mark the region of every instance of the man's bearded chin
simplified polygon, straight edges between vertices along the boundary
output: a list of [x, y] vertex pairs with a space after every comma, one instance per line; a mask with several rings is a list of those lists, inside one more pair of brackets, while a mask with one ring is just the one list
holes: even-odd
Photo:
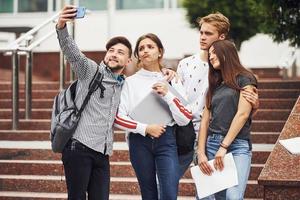
[[112, 72], [116, 72], [121, 70], [126, 66], [119, 66], [121, 65], [113, 66], [113, 67], [108, 64], [108, 62], [104, 61], [104, 64], [109, 67]]
[[113, 72], [117, 72], [124, 69], [125, 66], [122, 66], [118, 65], [113, 67], [108, 66], [111, 70]]

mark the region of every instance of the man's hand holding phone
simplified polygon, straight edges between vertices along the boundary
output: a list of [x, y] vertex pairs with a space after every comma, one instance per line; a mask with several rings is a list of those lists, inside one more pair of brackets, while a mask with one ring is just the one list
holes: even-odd
[[86, 12], [86, 8], [84, 7], [77, 7], [77, 10], [75, 18], [78, 19], [79, 18], [83, 18], [84, 17]]
[[66, 24], [66, 22], [71, 21], [72, 21], [76, 18], [83, 18], [85, 15], [85, 8], [83, 7], [78, 7], [78, 8], [72, 5], [68, 5], [64, 7], [59, 16], [57, 24], [57, 28], [60, 29], [64, 28]]

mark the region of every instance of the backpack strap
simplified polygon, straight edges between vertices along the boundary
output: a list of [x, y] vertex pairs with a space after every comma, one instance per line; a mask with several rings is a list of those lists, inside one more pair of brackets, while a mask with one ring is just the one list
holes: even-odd
[[95, 92], [99, 87], [101, 90], [101, 92], [100, 97], [103, 98], [104, 96], [104, 92], [105, 88], [102, 84], [103, 76], [103, 74], [99, 72], [99, 67], [97, 67], [97, 70], [94, 76], [89, 85], [89, 88], [88, 93], [85, 98], [77, 114], [75, 115], [80, 116], [82, 112], [86, 106], [90, 98], [94, 91]]
[[99, 87], [101, 91], [100, 95], [100, 98], [104, 98], [104, 90], [107, 89], [103, 86], [102, 81], [103, 81], [103, 77], [104, 77], [102, 73], [98, 72], [100, 73], [97, 73], [93, 80], [91, 82], [89, 87], [89, 91], [90, 90], [94, 91], [97, 90]]

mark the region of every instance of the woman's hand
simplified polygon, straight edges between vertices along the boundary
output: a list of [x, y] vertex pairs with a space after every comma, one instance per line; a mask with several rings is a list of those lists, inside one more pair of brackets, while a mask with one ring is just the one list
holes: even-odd
[[162, 68], [161, 70], [164, 76], [164, 81], [165, 79], [168, 83], [169, 82], [175, 78], [175, 79], [176, 84], [179, 80], [179, 77], [177, 73], [174, 71], [170, 69], [166, 68]]
[[221, 171], [224, 169], [224, 157], [227, 152], [227, 150], [225, 148], [221, 147], [220, 147], [215, 156], [214, 165], [215, 169]]
[[146, 133], [155, 138], [158, 138], [159, 137], [166, 131], [165, 126], [161, 125], [153, 124], [151, 124], [147, 126], [146, 129]]
[[161, 96], [165, 96], [166, 95], [168, 91], [168, 87], [166, 83], [160, 82], [156, 83], [152, 86], [152, 88], [157, 94]]
[[213, 172], [213, 168], [209, 165], [207, 155], [206, 157], [205, 153], [201, 152], [198, 151], [198, 164], [200, 169], [203, 173], [207, 175], [211, 175]]

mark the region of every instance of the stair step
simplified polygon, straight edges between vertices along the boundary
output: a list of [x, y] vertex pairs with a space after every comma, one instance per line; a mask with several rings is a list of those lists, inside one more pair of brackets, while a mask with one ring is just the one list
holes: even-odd
[[[0, 130], [0, 140], [21, 141], [37, 141], [35, 140], [42, 141], [49, 141], [49, 134], [50, 134], [49, 130]], [[254, 143], [260, 143], [273, 144], [276, 142], [279, 135], [279, 132], [251, 132], [251, 141]], [[125, 140], [125, 131], [115, 130], [114, 133], [114, 141], [117, 142], [124, 142]]]
[[[51, 151], [50, 146], [51, 146], [49, 141], [0, 141], [0, 160], [57, 160], [61, 160], [61, 154], [56, 154]], [[264, 164], [268, 157], [274, 146], [273, 144], [253, 144], [253, 149], [252, 164]], [[113, 147], [114, 151], [113, 155], [110, 157], [110, 161], [115, 162], [124, 161], [129, 163], [128, 145], [124, 142], [115, 142]]]
[[67, 198], [67, 193], [55, 193], [37, 192], [28, 192], [10, 191], [0, 191], [0, 200], [44, 200], [49, 199], [62, 200], [66, 200]]
[[[2, 191], [4, 192], [0, 192], [0, 200], [33, 200], [31, 199], [38, 200], [44, 200], [49, 199], [62, 200], [66, 200], [67, 198], [67, 193], [55, 193], [35, 192], [20, 192], [12, 191], [14, 192], [8, 191]], [[112, 200], [141, 200], [141, 196], [139, 195], [132, 195], [110, 194], [109, 199]], [[190, 196], [178, 196], [177, 200], [194, 200], [195, 198], [196, 197]], [[261, 200], [259, 199], [247, 199], [247, 198], [244, 200]]]
[[[31, 174], [38, 175], [64, 176], [64, 172], [63, 167], [61, 161], [57, 161], [29, 160], [0, 160], [0, 170], [2, 175], [33, 175]], [[110, 162], [111, 177], [135, 177], [135, 173], [130, 162]], [[264, 165], [262, 164], [252, 164], [250, 173], [249, 180], [257, 180], [258, 177]], [[182, 178], [191, 179], [191, 174], [189, 169]]]
[[259, 109], [253, 119], [256, 120], [287, 120], [288, 117], [291, 111], [291, 109]]
[[[50, 130], [50, 120], [48, 119], [30, 120], [27, 120], [21, 119], [19, 121], [19, 125], [18, 129], [23, 130]], [[0, 130], [10, 130], [12, 126], [11, 120], [9, 119], [0, 119]]]
[[251, 131], [256, 132], [281, 132], [282, 129], [285, 123], [285, 120], [253, 120], [252, 123]]
[[[20, 192], [2, 191], [4, 192], [0, 192], [0, 200], [33, 200], [31, 199], [38, 200], [44, 200], [49, 199], [62, 200], [66, 200], [67, 198], [67, 194], [65, 193], [47, 193], [27, 192]], [[110, 194], [109, 200], [142, 200], [140, 195], [128, 195], [114, 194]], [[190, 196], [178, 196], [177, 200], [194, 200], [195, 198], [196, 197]], [[261, 198], [244, 198], [244, 200], [264, 200]]]
[[[47, 81], [42, 81], [38, 82], [32, 82], [32, 89], [35, 90], [58, 90], [59, 88], [59, 82]], [[12, 87], [11, 82], [5, 82], [1, 81], [0, 84], [0, 90], [10, 90]], [[20, 90], [24, 90], [25, 88], [25, 83], [23, 82], [21, 83], [19, 83], [19, 88]]]
[[[58, 176], [47, 176], [25, 175], [0, 175], [0, 180], [2, 184], [2, 191], [9, 191], [28, 192], [28, 187], [30, 184], [30, 192], [50, 192], [61, 193], [66, 192], [66, 186], [64, 181], [64, 177]], [[139, 188], [136, 178], [126, 177], [111, 177], [110, 189], [110, 193], [115, 194], [115, 193], [122, 194], [129, 194], [140, 195]], [[245, 194], [245, 198], [262, 198], [263, 192], [263, 186], [258, 185], [257, 181], [253, 181], [249, 180], [247, 186]], [[179, 195], [188, 196], [195, 196], [195, 188], [193, 180], [189, 179], [181, 179], [179, 186]]]
[[[300, 89], [259, 89], [259, 94], [260, 98], [296, 98], [298, 97], [300, 93]], [[55, 97], [55, 96], [58, 92], [58, 90], [33, 90], [32, 93], [32, 98], [35, 99], [50, 99]], [[0, 90], [0, 99], [10, 99], [12, 94], [11, 90]], [[19, 98], [25, 98], [25, 94], [24, 91], [20, 90], [19, 93]]]
[[272, 98], [274, 99], [266, 98], [261, 98], [260, 94], [259, 96], [259, 98], [260, 104], [259, 109], [292, 109], [297, 99], [298, 98], [290, 98], [282, 99], [276, 98], [278, 99]]
[[[32, 99], [32, 108], [41, 109], [45, 108], [46, 109], [52, 109], [54, 99], [52, 98], [50, 99]], [[10, 99], [0, 99], [0, 108], [11, 108], [12, 106], [12, 100]], [[19, 107], [21, 108], [25, 108], [25, 99], [19, 99]]]
[[[281, 88], [290, 89], [295, 89], [300, 88], [300, 81], [298, 80], [277, 80], [277, 81], [265, 79], [262, 79], [258, 81], [258, 88], [271, 89], [283, 89]], [[32, 82], [32, 89], [35, 90], [58, 90], [59, 88], [59, 82], [51, 81], [42, 81], [36, 82]], [[11, 82], [0, 81], [0, 90], [10, 90], [12, 87]], [[25, 83], [23, 82], [19, 84], [20, 91], [21, 90], [25, 89]]]
[[[295, 98], [289, 98], [283, 99], [277, 98], [279, 99], [273, 98], [261, 98], [261, 96], [259, 96], [260, 104], [260, 109], [292, 109], [297, 99]], [[42, 108], [51, 109], [53, 104], [53, 98], [49, 98], [51, 99], [32, 99], [32, 108], [40, 109]], [[12, 104], [12, 100], [10, 99], [0, 99], [0, 108], [11, 108]], [[25, 108], [25, 100], [23, 99], [19, 99], [19, 107], [21, 108]]]
[[[32, 98], [35, 99], [54, 99], [55, 95], [59, 94], [58, 93], [58, 90], [33, 90], [32, 93]], [[12, 95], [12, 91], [10, 90], [0, 90], [0, 99], [11, 99]], [[19, 98], [25, 98], [25, 92], [21, 90], [19, 92]]]
[[[258, 88], [267, 89], [296, 89], [300, 88], [300, 81], [298, 80], [277, 80], [277, 81], [265, 79], [262, 79], [258, 81]], [[59, 82], [47, 81], [42, 81], [38, 82], [32, 82], [32, 89], [35, 90], [58, 90], [59, 88]], [[11, 82], [7, 82], [1, 81], [0, 84], [0, 90], [10, 90], [12, 87]], [[25, 89], [25, 83], [23, 82], [18, 84], [21, 91]]]
[[261, 79], [262, 78], [280, 78], [282, 81], [282, 69], [278, 68], [251, 68], [251, 71]]
[[[31, 118], [34, 119], [50, 119], [51, 117], [52, 109], [39, 109], [33, 108], [31, 112]], [[0, 119], [8, 119], [12, 118], [12, 109], [1, 109], [0, 107]], [[19, 117], [22, 118], [20, 119], [25, 118], [25, 110], [26, 109], [23, 108], [19, 109]]]
[[[290, 109], [259, 109], [257, 113], [254, 118], [254, 120], [286, 120], [288, 117], [290, 113]], [[30, 118], [35, 119], [50, 119], [51, 117], [52, 110], [51, 108], [47, 109], [39, 109], [33, 108], [31, 113], [32, 117]], [[8, 108], [1, 109], [0, 107], [0, 119], [10, 119], [12, 116], [12, 110], [11, 108], [7, 109]], [[21, 108], [19, 113], [21, 119], [25, 118], [25, 109]]]
[[[252, 123], [252, 128], [251, 130], [255, 132], [280, 132], [284, 126], [285, 122], [284, 120], [258, 120], [253, 120]], [[19, 121], [19, 125], [18, 129], [21, 130], [50, 130], [50, 120], [46, 119], [40, 119], [28, 120], [20, 119]], [[11, 119], [0, 119], [0, 130], [10, 130], [12, 126]]]
[[298, 97], [300, 93], [300, 89], [261, 89], [258, 91], [260, 99], [261, 98], [298, 98]]
[[[37, 141], [35, 140], [42, 141], [49, 141], [50, 135], [50, 131], [48, 130], [0, 130], [0, 140], [20, 141]], [[119, 141], [125, 141], [125, 135], [124, 131], [120, 131], [116, 130], [114, 132], [114, 141], [118, 142]]]
[[258, 88], [261, 89], [299, 89], [300, 87], [300, 81], [298, 80], [282, 80], [278, 81], [268, 80], [259, 80], [258, 83]]
[[266, 144], [275, 144], [280, 134], [280, 132], [251, 132], [251, 140], [253, 143]]

